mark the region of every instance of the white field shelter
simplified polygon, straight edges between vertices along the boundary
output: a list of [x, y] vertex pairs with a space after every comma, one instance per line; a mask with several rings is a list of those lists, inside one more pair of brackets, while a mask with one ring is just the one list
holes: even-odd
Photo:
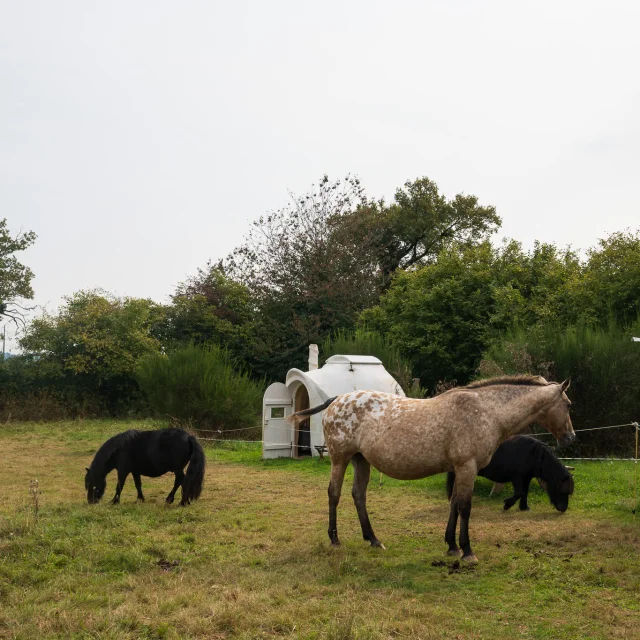
[[311, 416], [296, 428], [285, 419], [294, 412], [319, 405], [331, 397], [356, 390], [372, 390], [405, 395], [401, 387], [383, 366], [381, 361], [373, 356], [337, 355], [330, 357], [322, 368], [318, 368], [318, 347], [310, 344], [309, 355], [309, 371], [304, 372], [298, 369], [291, 369], [287, 374], [285, 383], [274, 382], [266, 390], [263, 401], [263, 458], [298, 457], [309, 455], [319, 455], [315, 447], [324, 445], [324, 436], [322, 426], [322, 412]]

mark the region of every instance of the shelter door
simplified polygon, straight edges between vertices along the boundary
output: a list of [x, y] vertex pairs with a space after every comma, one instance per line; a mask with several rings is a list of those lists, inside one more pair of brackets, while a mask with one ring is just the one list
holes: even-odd
[[292, 413], [293, 403], [293, 397], [287, 386], [281, 383], [274, 383], [268, 387], [265, 393], [263, 403], [263, 458], [291, 457], [293, 453], [294, 442], [292, 425], [285, 419]]
[[[294, 452], [294, 456], [299, 457], [312, 455], [311, 446], [310, 419], [308, 418], [301, 422], [298, 427], [294, 436], [295, 445]], [[295, 412], [310, 408], [308, 391], [303, 384], [298, 389], [295, 395]]]

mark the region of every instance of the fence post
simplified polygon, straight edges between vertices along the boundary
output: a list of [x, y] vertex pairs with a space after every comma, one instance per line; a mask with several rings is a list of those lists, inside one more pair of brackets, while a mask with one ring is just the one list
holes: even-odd
[[637, 509], [638, 511], [637, 490], [637, 477], [638, 455], [639, 435], [640, 429], [640, 425], [636, 422], [632, 423], [635, 428], [635, 449], [634, 472], [634, 507], [633, 511], [634, 519], [635, 520]]

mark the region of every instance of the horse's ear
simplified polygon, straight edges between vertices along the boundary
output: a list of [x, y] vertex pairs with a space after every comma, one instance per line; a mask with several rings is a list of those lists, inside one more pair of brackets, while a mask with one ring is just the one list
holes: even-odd
[[570, 386], [571, 382], [571, 378], [569, 377], [561, 383], [561, 389], [563, 393], [567, 391], [567, 390]]
[[85, 469], [88, 473], [90, 470], [90, 469], [86, 467], [85, 468]]

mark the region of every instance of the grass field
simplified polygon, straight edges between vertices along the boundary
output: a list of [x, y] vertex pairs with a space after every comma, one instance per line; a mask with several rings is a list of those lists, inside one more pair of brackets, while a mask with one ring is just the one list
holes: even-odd
[[[382, 488], [374, 471], [368, 499], [372, 522], [387, 551], [372, 549], [362, 541], [347, 479], [339, 512], [340, 549], [331, 548], [326, 534], [329, 461], [301, 460], [260, 461], [260, 452], [253, 444], [239, 449], [209, 449], [206, 483], [201, 500], [187, 508], [163, 504], [173, 478], [142, 479], [147, 502], [137, 505], [131, 477], [118, 506], [86, 504], [83, 470], [106, 437], [130, 427], [153, 428], [153, 423], [91, 422], [7, 425], [0, 428], [0, 638], [324, 638], [328, 639], [427, 638], [604, 638], [640, 638], [640, 521], [633, 518], [633, 471], [631, 463], [583, 463], [575, 466], [576, 493], [565, 515], [555, 512], [537, 486], [532, 486], [531, 512], [503, 512], [500, 498], [489, 498], [490, 482], [477, 480], [470, 533], [481, 564], [460, 570], [444, 553], [443, 533], [448, 512], [443, 476], [410, 483], [385, 480]], [[38, 521], [28, 483], [36, 477], [40, 485]], [[111, 498], [116, 479], [111, 475], [105, 498]]]

